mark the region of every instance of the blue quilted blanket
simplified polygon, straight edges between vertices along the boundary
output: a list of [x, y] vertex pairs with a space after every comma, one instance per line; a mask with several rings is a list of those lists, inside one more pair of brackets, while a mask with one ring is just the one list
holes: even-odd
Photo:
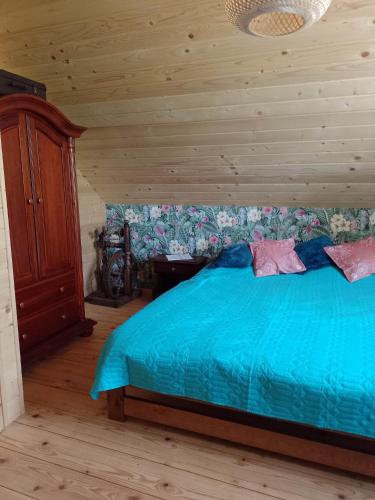
[[375, 438], [375, 276], [350, 284], [334, 266], [298, 275], [284, 275], [256, 279], [251, 269], [205, 269], [193, 278], [158, 298], [114, 331], [103, 348], [98, 364], [96, 378], [90, 395], [98, 399], [99, 392], [128, 385], [166, 394], [197, 399], [262, 415]]

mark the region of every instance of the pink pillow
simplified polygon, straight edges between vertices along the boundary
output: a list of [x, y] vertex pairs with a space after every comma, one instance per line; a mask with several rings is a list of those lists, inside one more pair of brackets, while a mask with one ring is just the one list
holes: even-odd
[[337, 245], [323, 248], [326, 252], [340, 269], [342, 269], [345, 275], [350, 282], [354, 282], [371, 275], [375, 273], [375, 239], [371, 236], [356, 242]]
[[251, 243], [250, 246], [254, 259], [255, 276], [261, 277], [280, 274], [281, 273], [288, 274], [301, 272], [306, 270], [304, 265], [294, 250], [295, 242], [293, 238], [285, 240], [265, 240], [258, 242]]

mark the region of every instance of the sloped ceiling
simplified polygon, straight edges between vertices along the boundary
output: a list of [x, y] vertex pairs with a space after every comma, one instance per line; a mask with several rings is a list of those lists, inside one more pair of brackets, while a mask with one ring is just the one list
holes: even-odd
[[335, 0], [325, 18], [310, 29], [282, 39], [253, 38], [236, 31], [226, 20], [223, 0], [18, 0], [2, 2], [0, 20], [0, 64], [3, 68], [46, 83], [50, 101], [58, 105], [73, 120], [90, 128], [78, 145], [78, 166], [90, 184], [106, 202], [162, 203], [261, 204], [336, 206], [375, 206], [375, 4], [373, 0]]

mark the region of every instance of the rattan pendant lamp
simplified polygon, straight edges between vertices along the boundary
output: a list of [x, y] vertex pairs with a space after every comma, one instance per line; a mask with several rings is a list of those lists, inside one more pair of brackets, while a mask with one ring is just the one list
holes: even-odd
[[248, 34], [264, 37], [284, 36], [293, 33], [309, 26], [318, 21], [325, 13], [329, 7], [332, 0], [226, 0], [225, 8], [232, 23], [237, 26], [240, 30]]

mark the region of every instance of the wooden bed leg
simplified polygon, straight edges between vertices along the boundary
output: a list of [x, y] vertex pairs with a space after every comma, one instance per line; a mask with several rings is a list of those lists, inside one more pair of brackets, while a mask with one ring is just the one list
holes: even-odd
[[124, 388], [120, 388], [107, 391], [107, 399], [108, 417], [113, 420], [120, 421], [125, 421], [124, 406]]

